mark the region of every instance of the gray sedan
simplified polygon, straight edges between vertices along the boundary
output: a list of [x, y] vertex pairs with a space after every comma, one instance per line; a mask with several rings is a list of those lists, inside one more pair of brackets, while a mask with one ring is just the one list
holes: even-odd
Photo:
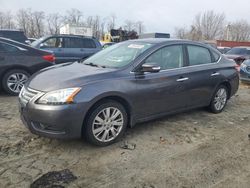
[[101, 146], [105, 146], [115, 142], [122, 136], [127, 126], [133, 127], [137, 123], [147, 121], [167, 115], [200, 107], [208, 107], [212, 113], [220, 113], [225, 107], [228, 99], [238, 91], [239, 78], [233, 62], [225, 58], [215, 49], [201, 43], [181, 40], [155, 39], [141, 39], [128, 41], [116, 44], [94, 55], [81, 63], [67, 63], [47, 68], [32, 76], [23, 89], [19, 96], [21, 117], [25, 125], [32, 133], [48, 137], [59, 138], [84, 138], [90, 143]]

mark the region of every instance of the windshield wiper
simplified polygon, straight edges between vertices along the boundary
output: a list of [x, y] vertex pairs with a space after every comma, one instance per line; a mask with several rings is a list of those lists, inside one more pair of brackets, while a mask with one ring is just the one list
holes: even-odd
[[106, 66], [94, 64], [95, 63], [89, 62], [91, 63], [84, 63], [85, 65], [89, 65], [95, 67], [100, 67], [98, 68], [102, 67], [100, 68], [106, 68]]

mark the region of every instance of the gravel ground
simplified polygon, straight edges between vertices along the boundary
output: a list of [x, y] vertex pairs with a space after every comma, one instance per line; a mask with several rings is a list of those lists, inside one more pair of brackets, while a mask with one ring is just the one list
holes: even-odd
[[[44, 185], [40, 187], [53, 187], [46, 183], [54, 180], [54, 187], [86, 187], [96, 188], [103, 187], [146, 188], [177, 187], [234, 187], [246, 188], [250, 187], [250, 141], [248, 137], [250, 133], [250, 86], [242, 85], [237, 95], [230, 100], [224, 112], [216, 115], [200, 109], [141, 124], [128, 130], [122, 141], [104, 148], [94, 147], [81, 140], [66, 141], [44, 138], [31, 134], [22, 124], [19, 118], [17, 106], [17, 98], [0, 94], [0, 187], [29, 187], [36, 180], [41, 177], [46, 179], [37, 181], [30, 187], [38, 187], [38, 183], [45, 181]], [[67, 179], [65, 173], [72, 172], [70, 181], [59, 181], [58, 178]], [[57, 175], [48, 180], [50, 176], [58, 172], [64, 172], [61, 176]]]

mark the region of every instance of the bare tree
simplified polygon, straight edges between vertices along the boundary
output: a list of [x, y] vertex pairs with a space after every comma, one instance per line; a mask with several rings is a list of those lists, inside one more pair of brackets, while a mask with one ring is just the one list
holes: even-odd
[[16, 15], [17, 25], [19, 28], [23, 30], [26, 35], [28, 34], [30, 25], [29, 22], [29, 14], [30, 10], [20, 9], [17, 13]]
[[240, 20], [227, 25], [226, 31], [227, 35], [227, 39], [234, 41], [248, 41], [250, 38], [250, 24], [245, 20]]
[[116, 20], [117, 18], [115, 14], [111, 14], [109, 18], [108, 19], [107, 30], [110, 31], [110, 30], [115, 28], [116, 26]]
[[124, 29], [128, 31], [136, 30], [135, 29], [135, 23], [134, 22], [130, 20], [126, 20], [125, 22]]
[[50, 14], [48, 15], [46, 20], [47, 20], [48, 33], [51, 34], [59, 34], [60, 32], [60, 27], [62, 23], [62, 16], [58, 13], [52, 13], [54, 14]]
[[70, 9], [72, 10], [68, 10], [66, 13], [65, 19], [65, 23], [77, 25], [82, 25], [83, 23], [83, 14], [80, 10], [76, 9]]
[[3, 29], [15, 29], [16, 27], [15, 23], [13, 18], [14, 18], [11, 12], [9, 11], [5, 12], [0, 12], [0, 28]]
[[213, 11], [207, 11], [201, 14], [202, 13], [200, 13], [195, 16], [194, 25], [196, 31], [201, 34], [201, 38], [204, 40], [212, 40], [222, 38], [224, 29], [225, 21], [225, 17], [224, 13], [220, 14], [216, 13]]
[[34, 24], [35, 30], [33, 34], [34, 37], [37, 38], [41, 38], [39, 37], [43, 36], [45, 30], [44, 25], [45, 13], [42, 11], [36, 11], [32, 13], [32, 16]]
[[145, 32], [145, 27], [142, 21], [137, 21], [135, 24], [135, 29], [139, 35]]

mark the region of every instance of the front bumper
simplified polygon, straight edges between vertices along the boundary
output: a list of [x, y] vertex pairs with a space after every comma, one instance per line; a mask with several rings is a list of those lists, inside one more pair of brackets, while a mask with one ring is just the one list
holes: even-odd
[[86, 113], [84, 109], [84, 104], [80, 104], [60, 105], [56, 106], [48, 105], [42, 105], [34, 103], [32, 100], [25, 105], [19, 98], [19, 108], [21, 119], [24, 124], [32, 133], [43, 136], [53, 138], [64, 138], [66, 139], [81, 138], [82, 132], [83, 121]]

